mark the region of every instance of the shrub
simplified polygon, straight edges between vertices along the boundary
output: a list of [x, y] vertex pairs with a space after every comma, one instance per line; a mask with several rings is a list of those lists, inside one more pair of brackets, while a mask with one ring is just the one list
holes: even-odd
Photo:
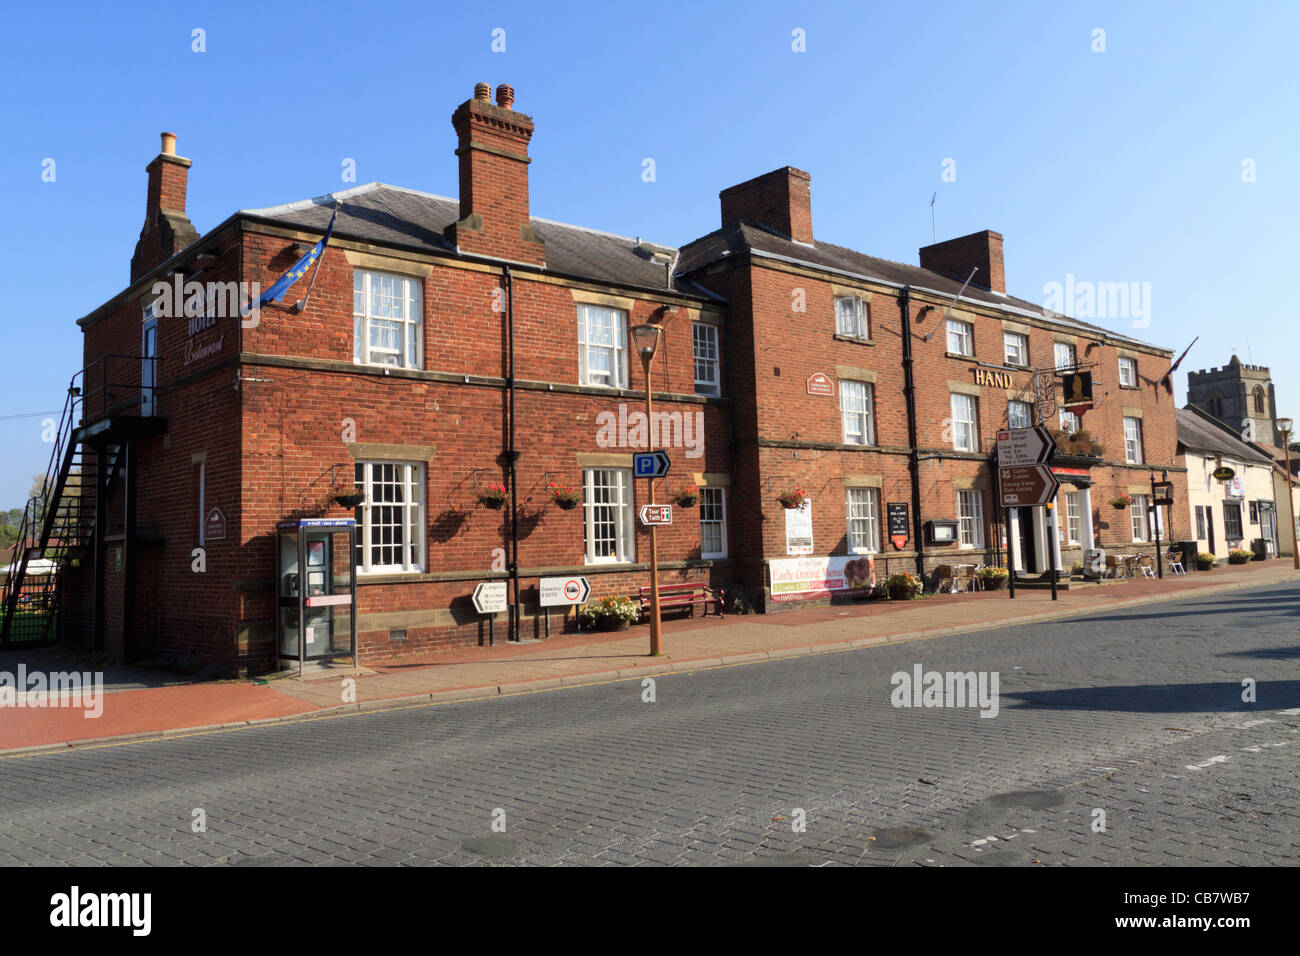
[[1249, 562], [1253, 557], [1253, 552], [1237, 548], [1233, 548], [1229, 553], [1228, 559], [1230, 564], [1243, 564]]
[[923, 582], [919, 577], [907, 572], [899, 572], [888, 576], [885, 581], [886, 590], [905, 589], [910, 592], [910, 596], [914, 596], [923, 590]]

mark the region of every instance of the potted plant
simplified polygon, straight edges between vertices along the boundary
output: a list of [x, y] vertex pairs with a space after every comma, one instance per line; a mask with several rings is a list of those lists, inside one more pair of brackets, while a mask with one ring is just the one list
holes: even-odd
[[563, 510], [572, 510], [581, 500], [581, 493], [574, 488], [552, 483], [547, 487], [554, 502]]
[[1253, 552], [1239, 548], [1234, 548], [1229, 551], [1228, 559], [1230, 564], [1244, 564], [1249, 562], [1253, 557]]
[[690, 485], [673, 493], [673, 502], [678, 506], [682, 508], [691, 508], [695, 506], [699, 499], [699, 488], [693, 485]]
[[[976, 572], [976, 576], [984, 590], [1000, 590], [1004, 588], [1009, 578], [1009, 573], [1005, 568], [987, 566], [979, 568]], [[1078, 570], [1082, 570], [1081, 563]]]
[[1206, 552], [1197, 552], [1196, 558], [1198, 571], [1209, 571], [1215, 566], [1216, 558], [1214, 554]]
[[807, 496], [803, 489], [799, 488], [785, 492], [778, 496], [778, 500], [782, 507], [788, 510], [799, 510], [807, 499]]
[[912, 600], [922, 591], [923, 583], [919, 577], [907, 572], [900, 572], [889, 575], [884, 583], [891, 600]]
[[491, 484], [487, 486], [479, 493], [478, 498], [479, 502], [486, 507], [495, 510], [501, 509], [505, 503], [507, 491], [504, 485]]
[[640, 619], [640, 606], [626, 596], [608, 596], [584, 605], [580, 613], [582, 621], [588, 628], [610, 631], [615, 630], [624, 630]]
[[1077, 561], [1072, 564], [1071, 569], [1071, 576], [1075, 575], [1082, 576], [1084, 569], [1083, 561]]
[[1119, 510], [1130, 508], [1133, 502], [1133, 498], [1127, 494], [1122, 494], [1110, 500], [1110, 504], [1114, 509]]

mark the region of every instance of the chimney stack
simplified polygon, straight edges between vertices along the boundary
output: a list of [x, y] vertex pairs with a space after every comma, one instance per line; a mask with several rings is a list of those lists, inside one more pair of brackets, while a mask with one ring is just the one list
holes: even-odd
[[959, 282], [965, 282], [974, 266], [977, 270], [969, 285], [1002, 294], [1006, 292], [1003, 252], [1003, 238], [1000, 233], [985, 230], [976, 233], [923, 247], [919, 249], [921, 267]]
[[813, 244], [810, 191], [810, 173], [791, 167], [783, 167], [740, 184], [724, 189], [720, 194], [723, 227], [733, 223], [747, 222], [764, 226], [800, 243]]
[[186, 197], [188, 170], [192, 164], [190, 160], [176, 155], [176, 134], [169, 132], [162, 132], [160, 154], [145, 168], [148, 175], [146, 218], [131, 261], [130, 278], [132, 283], [198, 239], [199, 235], [186, 215]]
[[545, 262], [545, 244], [533, 231], [530, 221], [528, 176], [528, 146], [535, 127], [530, 117], [513, 110], [514, 89], [505, 83], [496, 89], [496, 105], [489, 101], [490, 86], [484, 82], [475, 86], [474, 97], [457, 108], [451, 119], [458, 136], [460, 220], [448, 228], [448, 238], [465, 253], [540, 265]]

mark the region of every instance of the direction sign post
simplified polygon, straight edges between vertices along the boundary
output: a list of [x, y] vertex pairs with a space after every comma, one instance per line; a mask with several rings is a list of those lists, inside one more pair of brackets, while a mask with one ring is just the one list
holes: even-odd
[[999, 467], [999, 484], [1003, 507], [1029, 507], [1046, 505], [1053, 500], [1059, 487], [1059, 482], [1048, 466], [1043, 464]]
[[545, 609], [545, 633], [549, 639], [549, 618], [550, 608], [554, 606], [572, 606], [582, 604], [588, 600], [591, 590], [588, 578], [580, 575], [559, 577], [544, 577], [539, 579], [539, 606]]
[[651, 479], [665, 477], [670, 470], [671, 462], [670, 456], [664, 450], [656, 450], [648, 452], [634, 454], [634, 477]]
[[1056, 537], [1054, 501], [1060, 484], [1048, 465], [1055, 454], [1055, 441], [1042, 424], [1031, 427], [1000, 430], [996, 434], [1000, 504], [1004, 510], [1004, 522], [1008, 532], [1008, 557], [1010, 580], [1010, 598], [1015, 599], [1014, 575], [1015, 569], [1011, 556], [1010, 525], [1010, 508], [1046, 507], [1049, 541], [1049, 572], [1051, 579], [1052, 600], [1057, 600]]
[[1031, 427], [1001, 430], [997, 434], [998, 463], [1000, 467], [1042, 464], [1049, 462], [1055, 453], [1055, 444], [1051, 435], [1043, 425]]
[[476, 586], [472, 597], [473, 603], [478, 613], [489, 615], [489, 634], [490, 646], [494, 646], [494, 614], [508, 611], [507, 581], [481, 582]]
[[658, 525], [672, 525], [672, 504], [647, 504], [640, 509], [639, 515], [642, 524], [651, 527]]

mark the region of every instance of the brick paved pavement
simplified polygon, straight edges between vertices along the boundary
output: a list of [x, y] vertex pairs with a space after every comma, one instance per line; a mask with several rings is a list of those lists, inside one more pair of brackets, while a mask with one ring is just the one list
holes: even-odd
[[[518, 696], [340, 716], [153, 741], [0, 759], [0, 863], [459, 863], [923, 864], [1293, 863], [1300, 858], [1300, 715], [1296, 666], [1300, 584], [1284, 583], [1241, 592], [906, 644], [659, 676], [655, 703], [644, 703], [639, 679]], [[920, 662], [929, 671], [998, 671], [1002, 706], [995, 719], [982, 719], [976, 709], [891, 707], [890, 675]], [[1257, 704], [1241, 703], [1241, 679], [1257, 681]], [[1091, 809], [1107, 810], [1107, 832], [1090, 832]], [[791, 832], [794, 809], [807, 811], [807, 832]], [[191, 832], [193, 809], [206, 811], [207, 832]], [[496, 808], [505, 811], [506, 833], [491, 831]]]

